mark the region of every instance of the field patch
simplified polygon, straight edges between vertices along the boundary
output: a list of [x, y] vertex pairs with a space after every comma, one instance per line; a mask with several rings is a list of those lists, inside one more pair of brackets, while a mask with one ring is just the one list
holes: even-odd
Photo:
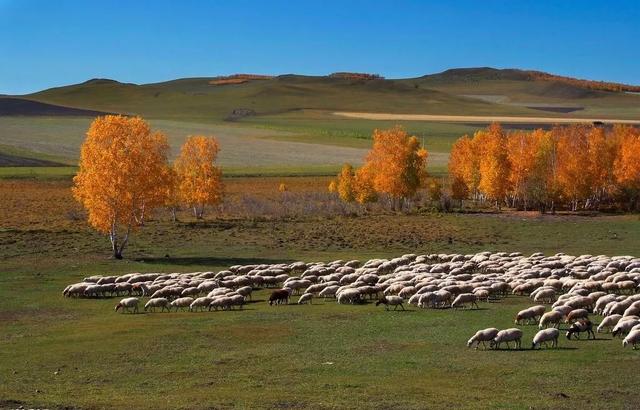
[[495, 122], [516, 124], [517, 123], [554, 124], [591, 123], [595, 122], [633, 124], [640, 124], [640, 120], [592, 118], [542, 117], [518, 116], [487, 116], [443, 115], [419, 114], [368, 113], [366, 112], [334, 112], [334, 115], [351, 118], [357, 118], [375, 120], [425, 121], [444, 122], [479, 123], [485, 124]]
[[64, 164], [62, 164], [51, 161], [34, 158], [23, 157], [14, 155], [6, 154], [0, 152], [0, 167], [50, 167], [67, 166]]

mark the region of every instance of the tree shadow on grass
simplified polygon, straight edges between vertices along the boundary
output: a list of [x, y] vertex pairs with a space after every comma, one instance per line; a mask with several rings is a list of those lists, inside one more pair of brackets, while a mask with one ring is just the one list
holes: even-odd
[[178, 265], [182, 265], [186, 266], [191, 265], [202, 265], [225, 266], [240, 265], [263, 264], [267, 264], [290, 263], [295, 261], [288, 259], [255, 258], [232, 257], [228, 258], [222, 257], [145, 257], [135, 259], [136, 262], [141, 262], [157, 264]]

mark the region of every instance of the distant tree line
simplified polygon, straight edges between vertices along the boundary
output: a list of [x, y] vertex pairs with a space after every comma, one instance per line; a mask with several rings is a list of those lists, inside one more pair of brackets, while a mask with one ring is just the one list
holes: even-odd
[[530, 70], [526, 72], [532, 80], [554, 81], [576, 86], [584, 88], [603, 91], [620, 92], [640, 92], [640, 86], [636, 86], [618, 83], [599, 81], [578, 79], [570, 77], [560, 76], [543, 72]]
[[477, 132], [472, 137], [465, 135], [456, 141], [452, 149], [448, 168], [452, 198], [460, 201], [470, 199], [481, 203], [491, 202], [497, 207], [507, 206], [523, 209], [536, 209], [543, 212], [561, 209], [576, 210], [596, 210], [606, 207], [629, 210], [638, 209], [640, 194], [640, 130], [632, 126], [616, 125], [610, 128], [591, 125], [557, 126], [550, 130], [517, 131], [507, 132], [497, 123]]

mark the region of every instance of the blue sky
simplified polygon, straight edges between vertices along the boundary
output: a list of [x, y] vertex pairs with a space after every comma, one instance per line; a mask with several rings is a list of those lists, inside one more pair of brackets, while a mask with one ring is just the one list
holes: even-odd
[[640, 84], [640, 1], [426, 1], [222, 1], [110, 1], [64, 1], [0, 0], [0, 93], [19, 94], [99, 77], [138, 83], [154, 82], [183, 77], [210, 76], [242, 72], [270, 74], [294, 73], [316, 75], [340, 71], [357, 71], [378, 73], [390, 78], [417, 76], [456, 67], [488, 66], [535, 69], [577, 77]]

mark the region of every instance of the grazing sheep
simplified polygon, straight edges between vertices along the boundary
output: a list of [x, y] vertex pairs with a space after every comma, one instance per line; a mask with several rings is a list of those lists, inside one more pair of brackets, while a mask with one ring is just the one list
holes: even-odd
[[235, 306], [239, 306], [240, 310], [242, 310], [245, 300], [244, 296], [239, 294], [237, 294], [229, 296], [230, 300], [231, 301], [229, 307], [232, 309], [234, 305]]
[[488, 328], [481, 330], [477, 331], [467, 342], [467, 347], [471, 347], [474, 343], [476, 344], [475, 348], [477, 351], [481, 342], [486, 350], [486, 346], [485, 342], [491, 342], [495, 337], [498, 334], [499, 330], [495, 328]]
[[150, 293], [147, 285], [143, 283], [134, 283], [131, 289], [131, 293], [137, 295], [144, 297], [148, 295]]
[[251, 300], [251, 296], [253, 289], [251, 286], [244, 286], [237, 289], [236, 292], [241, 295], [246, 299], [247, 297], [250, 301]]
[[[116, 313], [119, 309], [122, 309], [123, 314], [125, 311], [132, 313], [137, 313], [138, 309], [139, 299], [135, 297], [128, 297], [130, 298], [126, 298], [122, 299], [116, 306], [115, 309]], [[131, 309], [133, 309], [133, 312], [131, 312]]]
[[585, 309], [573, 309], [567, 316], [565, 320], [565, 323], [571, 323], [576, 321], [579, 319], [588, 319], [588, 311]]
[[482, 301], [489, 302], [489, 299], [491, 295], [489, 290], [485, 289], [478, 289], [473, 292], [477, 297], [477, 300]]
[[491, 341], [489, 346], [493, 349], [499, 349], [502, 343], [506, 343], [508, 348], [510, 349], [509, 342], [515, 342], [516, 348], [520, 349], [521, 345], [521, 341], [523, 334], [522, 330], [515, 328], [509, 328], [498, 332], [495, 337]]
[[465, 308], [465, 304], [468, 303], [473, 307], [479, 308], [477, 301], [477, 295], [473, 293], [462, 293], [457, 296], [450, 306], [453, 308]]
[[212, 300], [209, 306], [209, 310], [210, 312], [212, 307], [216, 311], [220, 308], [223, 310], [228, 310], [230, 309], [233, 302], [231, 298], [229, 297], [224, 296], [220, 296]]
[[544, 313], [544, 309], [541, 314], [537, 307], [532, 307], [522, 310], [518, 312], [514, 321], [515, 324], [521, 324], [521, 322], [528, 324], [537, 322], [539, 317]]
[[144, 311], [150, 310], [154, 312], [156, 308], [161, 308], [161, 312], [165, 310], [166, 308], [167, 312], [170, 312], [169, 303], [168, 299], [164, 298], [153, 298], [155, 299], [151, 299], [145, 304], [144, 309]]
[[208, 307], [213, 300], [213, 298], [207, 297], [199, 297], [194, 300], [189, 306], [189, 311], [193, 312], [199, 309], [201, 311], [206, 307]]
[[546, 348], [548, 347], [547, 342], [552, 341], [552, 347], [557, 347], [558, 343], [559, 334], [559, 330], [555, 328], [550, 328], [548, 329], [544, 329], [537, 332], [533, 339], [531, 349], [534, 349], [544, 343]]
[[194, 300], [192, 297], [183, 297], [177, 299], [170, 303], [170, 307], [175, 308], [176, 313], [179, 309], [184, 310], [185, 308], [189, 308], [191, 304]]
[[354, 304], [360, 301], [360, 293], [358, 289], [345, 289], [337, 294], [337, 304], [345, 304], [347, 303]]
[[591, 321], [587, 319], [580, 319], [575, 322], [571, 325], [566, 333], [566, 337], [570, 340], [573, 334], [578, 340], [580, 337], [580, 333], [587, 332], [588, 338], [591, 337], [595, 340], [595, 334], [592, 328], [593, 326]]
[[313, 294], [311, 293], [305, 293], [299, 298], [298, 303], [299, 304], [304, 304], [308, 303], [312, 304]]
[[563, 316], [564, 316], [562, 312], [555, 310], [546, 313], [541, 316], [539, 323], [539, 329], [546, 328], [550, 326], [557, 329], [559, 325], [562, 320]]
[[537, 292], [536, 291], [534, 298], [532, 299], [536, 302], [546, 303], [549, 304], [553, 303], [556, 298], [556, 293], [554, 289], [543, 289]]
[[326, 299], [328, 297], [335, 297], [336, 293], [340, 286], [334, 285], [330, 286], [328, 286], [321, 291], [319, 292], [318, 296]]
[[597, 332], [599, 333], [603, 333], [605, 329], [610, 332], [613, 328], [620, 320], [622, 316], [618, 314], [608, 316], [604, 318], [597, 328]]
[[396, 310], [399, 306], [404, 310], [405, 310], [403, 304], [403, 298], [399, 296], [386, 296], [376, 301], [376, 306], [380, 306], [378, 305], [383, 304], [385, 305], [385, 310], [389, 311], [389, 306], [394, 306], [394, 310]]
[[284, 289], [279, 289], [281, 290], [276, 290], [272, 292], [269, 298], [269, 305], [285, 303], [288, 304], [289, 302], [290, 294], [288, 290]]
[[197, 287], [187, 287], [189, 288], [185, 288], [181, 293], [182, 298], [183, 297], [199, 295], [200, 291]]
[[566, 305], [560, 305], [562, 306], [557, 306], [553, 308], [553, 311], [557, 311], [561, 313], [563, 317], [565, 317], [574, 309], [570, 306]]
[[612, 336], [615, 337], [626, 334], [636, 325], [640, 323], [640, 320], [635, 319], [631, 319], [629, 320], [620, 320], [616, 325], [612, 331]]
[[625, 337], [622, 343], [623, 347], [625, 347], [630, 344], [631, 344], [633, 349], [635, 350], [637, 345], [640, 344], [640, 330], [633, 330]]

